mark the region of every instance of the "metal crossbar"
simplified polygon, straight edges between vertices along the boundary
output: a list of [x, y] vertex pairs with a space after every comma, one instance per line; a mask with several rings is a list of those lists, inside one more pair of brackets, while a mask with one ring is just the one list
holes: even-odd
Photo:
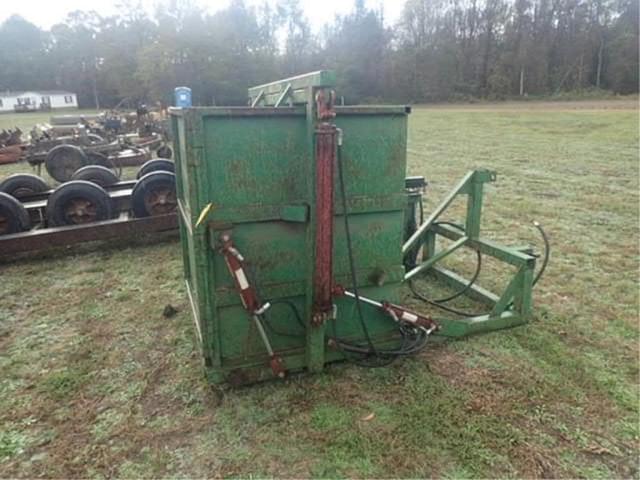
[[[495, 173], [487, 170], [475, 170], [467, 173], [461, 180], [445, 197], [427, 219], [410, 234], [404, 244], [402, 250], [405, 257], [422, 247], [423, 253], [423, 261], [409, 270], [405, 275], [404, 281], [411, 281], [422, 273], [434, 274], [439, 280], [457, 289], [466, 288], [465, 295], [491, 308], [487, 314], [466, 318], [438, 318], [441, 327], [437, 334], [443, 336], [454, 337], [516, 326], [528, 322], [531, 315], [531, 302], [533, 283], [533, 274], [536, 260], [533, 255], [521, 249], [510, 248], [480, 237], [480, 229], [482, 209], [483, 184], [497, 179]], [[492, 257], [517, 268], [516, 272], [507, 285], [502, 293], [498, 295], [475, 284], [470, 285], [468, 280], [437, 264], [463, 246]], [[460, 228], [437, 221], [459, 195], [467, 195], [467, 206], [464, 226]], [[444, 250], [437, 250], [436, 245], [438, 236], [452, 240], [454, 243]]]
[[313, 97], [309, 93], [310, 90], [321, 88], [333, 88], [336, 84], [336, 77], [333, 71], [325, 70], [322, 70], [306, 74], [288, 78], [265, 84], [249, 88], [248, 91], [251, 107], [263, 106], [272, 106], [277, 107], [281, 106], [284, 100], [288, 98], [290, 105], [300, 105], [307, 104], [313, 101]]

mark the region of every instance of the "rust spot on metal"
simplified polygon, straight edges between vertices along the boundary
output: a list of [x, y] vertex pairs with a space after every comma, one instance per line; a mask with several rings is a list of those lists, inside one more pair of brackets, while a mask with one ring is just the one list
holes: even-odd
[[334, 110], [335, 96], [335, 91], [331, 90], [320, 89], [316, 95], [316, 101], [318, 118], [321, 120], [328, 120], [333, 118], [337, 115]]
[[158, 188], [147, 193], [144, 197], [144, 203], [147, 211], [151, 213], [152, 216], [175, 212], [177, 208], [177, 202], [175, 189], [167, 187]]
[[286, 368], [284, 363], [281, 357], [275, 355], [270, 358], [270, 367], [275, 376], [279, 378], [284, 378], [286, 374]]
[[71, 223], [76, 225], [90, 223], [96, 221], [98, 216], [97, 207], [93, 202], [85, 198], [73, 198], [64, 206], [64, 214], [66, 218], [70, 220]]

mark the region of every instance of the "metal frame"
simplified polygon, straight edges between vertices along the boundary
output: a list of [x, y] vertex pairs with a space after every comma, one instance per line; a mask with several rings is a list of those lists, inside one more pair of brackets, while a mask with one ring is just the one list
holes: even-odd
[[[502, 259], [520, 268], [500, 297], [475, 285], [466, 293], [491, 305], [489, 315], [465, 320], [437, 319], [441, 335], [455, 337], [524, 323], [531, 311], [530, 298], [534, 257], [519, 251], [498, 246], [480, 237], [483, 184], [496, 178], [492, 171], [469, 172], [422, 225], [415, 225], [415, 208], [407, 210], [407, 198], [416, 203], [421, 197], [417, 182], [409, 181], [410, 195], [403, 194], [401, 183], [406, 166], [406, 106], [333, 107], [335, 74], [323, 71], [281, 80], [249, 89], [247, 107], [188, 108], [172, 110], [180, 220], [188, 293], [201, 342], [207, 376], [211, 382], [249, 383], [281, 374], [282, 369], [320, 371], [326, 363], [344, 359], [346, 355], [326, 338], [336, 326], [334, 336], [357, 343], [362, 341], [362, 330], [354, 319], [355, 307], [364, 306], [363, 321], [377, 347], [397, 345], [397, 330], [388, 318], [421, 321], [431, 334], [437, 328], [430, 317], [418, 315], [397, 305], [401, 282], [419, 274], [432, 273], [452, 284], [465, 285], [467, 281], [442, 268], [439, 261], [465, 246]], [[437, 220], [460, 194], [469, 196], [464, 231], [438, 225]], [[340, 201], [334, 205], [337, 167], [347, 166], [347, 189], [340, 181]], [[270, 304], [289, 303], [293, 311], [273, 312], [273, 318], [260, 318]], [[453, 246], [436, 252], [437, 235], [453, 239]], [[281, 332], [299, 333], [283, 336], [266, 328], [277, 315]], [[358, 302], [340, 285], [358, 284]], [[258, 303], [244, 298], [252, 287], [258, 292]], [[334, 222], [347, 213], [351, 229]], [[417, 266], [415, 253], [418, 249], [426, 251]], [[250, 268], [244, 273], [244, 255]], [[288, 140], [280, 150], [280, 143], [286, 135]], [[400, 249], [403, 237], [408, 242]], [[277, 156], [269, 155], [277, 147]]]
[[[313, 265], [313, 273], [307, 278], [305, 311], [306, 331], [306, 365], [310, 372], [320, 372], [326, 362], [325, 341], [325, 321], [328, 317], [328, 313], [324, 312], [327, 300], [326, 296], [331, 294], [331, 266], [332, 232], [319, 227], [329, 221], [331, 225], [333, 214], [333, 170], [332, 166], [335, 160], [336, 129], [325, 123], [324, 108], [327, 104], [320, 99], [332, 99], [332, 89], [336, 83], [336, 77], [334, 71], [317, 71], [249, 88], [248, 93], [252, 107], [281, 107], [284, 101], [288, 99], [288, 106], [304, 105], [305, 109], [309, 149], [313, 156], [313, 167], [306, 180], [309, 206], [306, 248]], [[329, 262], [328, 269], [323, 266]]]
[[[476, 285], [472, 285], [466, 292], [467, 296], [490, 307], [490, 312], [485, 315], [461, 319], [439, 318], [440, 328], [436, 334], [447, 337], [457, 337], [521, 325], [529, 321], [532, 309], [533, 272], [535, 268], [536, 258], [526, 251], [507, 247], [482, 238], [480, 234], [483, 190], [484, 183], [496, 181], [496, 173], [488, 170], [474, 170], [467, 173], [462, 179], [447, 195], [423, 223], [413, 230], [404, 244], [402, 250], [405, 257], [415, 255], [416, 250], [422, 247], [423, 256], [420, 263], [409, 262], [410, 267], [403, 280], [408, 281], [423, 273], [433, 274], [440, 280], [455, 288], [462, 288], [468, 284], [468, 280], [438, 265], [440, 261], [462, 247], [467, 247], [516, 267], [516, 272], [502, 293], [498, 295]], [[462, 195], [467, 195], [466, 216], [463, 231], [437, 222], [440, 217], [457, 197]], [[437, 250], [437, 236], [443, 237], [455, 242], [445, 249]], [[415, 216], [415, 200], [409, 214]]]
[[19, 254], [27, 254], [51, 252], [87, 242], [99, 242], [115, 240], [140, 241], [148, 238], [158, 238], [159, 234], [167, 233], [166, 238], [172, 238], [178, 235], [178, 219], [175, 213], [142, 218], [133, 218], [123, 217], [84, 225], [57, 227], [38, 229], [20, 233], [0, 236], [0, 263], [6, 260], [15, 260]]
[[[188, 291], [201, 341], [207, 376], [211, 382], [248, 383], [273, 376], [274, 372], [265, 361], [265, 341], [260, 342], [252, 324], [244, 322], [245, 312], [238, 311], [238, 290], [230, 285], [233, 276], [226, 266], [221, 268], [221, 234], [227, 231], [251, 266], [258, 265], [249, 282], [258, 285], [261, 299], [288, 299], [293, 301], [305, 326], [303, 334], [292, 313], [282, 309], [273, 313], [290, 331], [302, 334], [297, 339], [267, 332], [273, 353], [281, 357], [288, 371], [298, 370], [319, 371], [329, 362], [345, 359], [344, 353], [326, 341], [336, 316], [347, 320], [354, 301], [347, 296], [337, 297], [330, 286], [350, 281], [346, 275], [344, 243], [332, 259], [332, 227], [344, 209], [334, 203], [333, 192], [339, 128], [345, 128], [346, 138], [343, 152], [345, 161], [370, 176], [359, 147], [369, 148], [366, 132], [368, 124], [378, 129], [370, 148], [380, 145], [384, 154], [377, 150], [367, 157], [394, 170], [370, 192], [365, 189], [348, 189], [347, 208], [357, 229], [354, 235], [359, 251], [368, 252], [373, 248], [396, 252], [392, 260], [371, 262], [362, 254], [356, 273], [360, 294], [397, 302], [404, 270], [401, 265], [402, 221], [407, 202], [401, 185], [406, 161], [406, 119], [409, 109], [404, 106], [333, 107], [335, 76], [333, 72], [321, 71], [250, 88], [247, 107], [219, 107], [172, 109], [180, 222]], [[243, 155], [256, 164], [250, 172], [240, 170], [234, 182], [255, 181], [258, 175], [266, 184], [282, 177], [295, 181], [294, 196], [285, 194], [286, 202], [265, 189], [265, 197], [246, 198], [242, 201], [233, 197], [232, 182], [226, 179], [213, 193], [212, 171], [218, 164], [212, 155], [216, 150], [225, 161], [237, 154], [236, 141], [252, 144], [245, 131], [237, 130], [237, 136], [228, 140], [215, 136], [213, 122], [226, 129], [233, 118], [247, 119], [247, 125], [281, 123], [283, 127], [266, 129], [267, 143], [291, 134], [290, 146], [281, 150], [295, 152], [296, 165], [302, 165], [296, 176], [276, 175], [261, 170], [260, 149], [255, 148]], [[368, 326], [376, 344], [396, 343], [394, 325], [383, 310], [366, 305]], [[287, 268], [283, 266], [287, 256], [274, 257], [275, 276], [260, 264], [271, 265], [255, 247], [264, 240], [247, 237], [263, 230], [274, 236], [269, 245], [276, 252], [280, 245], [291, 245], [296, 263]], [[350, 322], [336, 322], [345, 340], [358, 341], [362, 333]], [[379, 224], [372, 226], [374, 214], [383, 216]], [[330, 266], [338, 258], [339, 270]], [[284, 126], [296, 123], [295, 127], [287, 131]]]
[[300, 105], [306, 105], [313, 108], [315, 101], [314, 97], [309, 95], [318, 88], [331, 88], [335, 86], [336, 82], [336, 77], [334, 71], [317, 71], [310, 73], [288, 78], [265, 84], [249, 88], [248, 90], [251, 107], [278, 107], [282, 106], [284, 101], [288, 99], [287, 106]]
[[152, 236], [167, 233], [166, 238], [175, 237], [178, 233], [178, 222], [177, 213], [172, 213], [142, 218], [135, 218], [130, 215], [132, 190], [137, 181], [123, 181], [104, 187], [119, 214], [117, 218], [81, 225], [53, 227], [46, 227], [45, 212], [48, 199], [55, 190], [36, 193], [22, 199], [22, 203], [36, 227], [28, 231], [0, 236], [0, 263], [6, 260], [12, 260], [19, 254], [45, 253], [88, 242], [109, 241], [117, 239], [134, 241], [142, 239], [146, 240], [145, 236]]

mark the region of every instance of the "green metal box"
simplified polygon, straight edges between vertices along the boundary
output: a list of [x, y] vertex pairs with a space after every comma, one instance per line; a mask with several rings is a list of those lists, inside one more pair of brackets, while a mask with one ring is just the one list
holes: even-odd
[[[354, 301], [338, 297], [336, 318], [317, 326], [311, 323], [316, 217], [313, 102], [314, 88], [333, 83], [331, 76], [321, 72], [312, 88], [297, 90], [294, 78], [290, 106], [217, 107], [172, 109], [172, 117], [180, 223], [186, 285], [209, 380], [213, 382], [245, 383], [272, 377], [267, 352], [243, 304], [219, 249], [221, 233], [231, 231], [235, 246], [246, 260], [250, 282], [257, 288], [261, 300], [273, 303], [266, 317], [268, 337], [290, 371], [301, 370], [320, 371], [325, 363], [344, 358], [326, 339], [333, 334], [356, 340], [363, 338], [362, 326], [356, 321]], [[408, 109], [403, 106], [365, 107], [335, 107], [335, 125], [343, 131], [342, 159], [357, 279], [362, 295], [396, 302], [404, 272], [402, 250], [404, 217], [408, 200], [404, 191]], [[333, 249], [333, 277], [336, 283], [351, 287], [341, 205], [336, 188]], [[397, 329], [388, 317], [369, 305], [364, 319], [375, 342], [388, 341]]]

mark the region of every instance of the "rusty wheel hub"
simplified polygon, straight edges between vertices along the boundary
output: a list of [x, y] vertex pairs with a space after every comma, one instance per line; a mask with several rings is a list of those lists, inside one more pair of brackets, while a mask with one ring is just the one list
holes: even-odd
[[69, 201], [64, 210], [65, 212], [65, 216], [74, 224], [83, 224], [92, 222], [97, 219], [98, 214], [96, 205], [87, 199], [81, 198], [76, 198]]
[[37, 192], [31, 188], [27, 187], [20, 187], [18, 188], [17, 188], [11, 193], [14, 197], [19, 198], [35, 194]]
[[176, 194], [174, 189], [167, 187], [158, 188], [146, 194], [144, 198], [145, 207], [152, 216], [170, 213], [175, 211], [177, 206]]

